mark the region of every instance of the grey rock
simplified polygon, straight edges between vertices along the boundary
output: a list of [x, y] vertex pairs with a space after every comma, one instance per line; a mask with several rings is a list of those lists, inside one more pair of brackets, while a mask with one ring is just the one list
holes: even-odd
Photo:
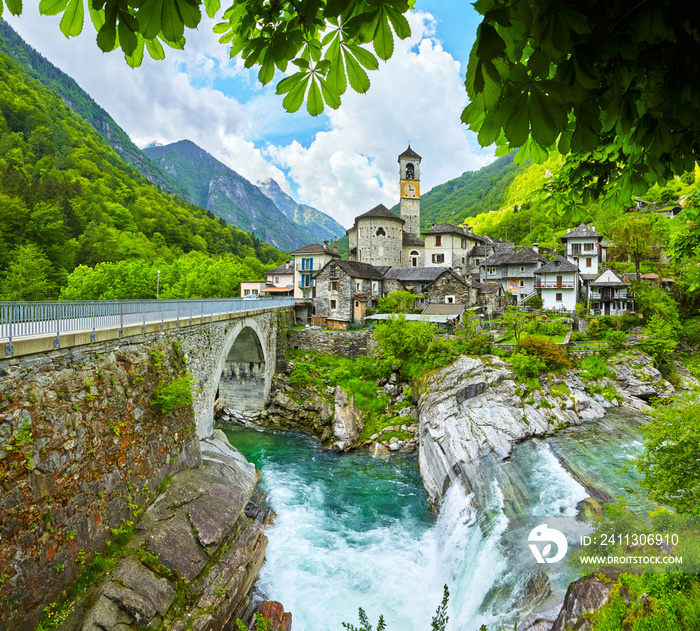
[[362, 430], [363, 424], [361, 412], [355, 407], [352, 395], [349, 395], [337, 385], [334, 395], [334, 416], [333, 435], [337, 439], [332, 447], [337, 450], [345, 450], [355, 445], [359, 438], [359, 434]]

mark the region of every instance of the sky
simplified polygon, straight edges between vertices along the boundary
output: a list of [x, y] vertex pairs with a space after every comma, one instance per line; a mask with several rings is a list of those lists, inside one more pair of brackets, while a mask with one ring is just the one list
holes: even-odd
[[60, 17], [38, 16], [38, 3], [26, 3], [21, 17], [3, 16], [25, 41], [69, 75], [100, 104], [141, 148], [153, 142], [166, 144], [187, 138], [254, 183], [272, 177], [294, 198], [330, 214], [347, 228], [351, 226], [354, 217], [382, 203], [391, 208], [399, 199], [397, 156], [409, 145], [421, 156], [421, 192], [493, 161], [493, 149], [481, 149], [474, 135], [459, 120], [467, 101], [463, 75], [480, 17], [465, 0], [417, 0], [413, 11], [407, 14], [413, 35], [407, 40], [396, 40], [394, 56], [370, 74], [371, 90], [362, 96], [348, 88], [340, 107], [313, 118], [303, 109], [293, 115], [285, 112], [274, 88], [282, 73], [265, 88], [257, 82], [257, 72], [245, 69], [240, 59], [232, 59], [211, 29], [215, 21], [204, 19], [197, 30], [187, 30], [185, 51], [166, 50], [166, 59], [157, 63], [146, 55], [141, 68], [129, 69], [119, 51], [104, 54], [95, 45], [95, 32], [88, 19], [81, 35], [68, 41], [59, 30]]

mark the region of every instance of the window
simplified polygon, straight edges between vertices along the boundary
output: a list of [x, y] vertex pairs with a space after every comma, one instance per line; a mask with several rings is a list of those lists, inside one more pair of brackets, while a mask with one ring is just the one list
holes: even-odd
[[250, 295], [250, 293], [251, 293], [249, 289], [245, 289], [244, 291], [244, 295]]
[[339, 281], [331, 281], [330, 285], [332, 286], [330, 287], [331, 291], [338, 291], [339, 289]]
[[417, 267], [419, 252], [413, 249], [410, 253], [411, 266], [413, 267]]
[[258, 295], [258, 290], [254, 289], [253, 289], [251, 293], [254, 295]]
[[378, 292], [378, 282], [373, 282], [372, 286], [372, 290], [373, 294], [377, 294]]
[[593, 251], [593, 247], [594, 247], [592, 243], [585, 243], [583, 247], [584, 251], [590, 252]]
[[520, 285], [519, 285], [521, 288], [525, 286], [525, 281], [523, 280], [521, 280], [519, 281]]
[[461, 247], [462, 249], [466, 249], [467, 245], [467, 241], [464, 237], [461, 241]]
[[386, 236], [386, 234], [383, 228], [381, 227], [379, 227], [376, 232], [376, 236]]
[[330, 308], [331, 310], [335, 310], [337, 307], [337, 301], [335, 300], [330, 300]]
[[359, 301], [355, 301], [355, 306], [356, 308], [359, 307]]
[[444, 263], [444, 254], [433, 254], [432, 257], [432, 262], [436, 264], [440, 263]]
[[312, 275], [310, 274], [302, 274], [301, 277], [301, 287], [303, 288], [312, 286]]
[[279, 284], [280, 282], [280, 278], [279, 276], [275, 276], [274, 278], [274, 282], [275, 284]]
[[556, 293], [556, 301], [562, 301], [563, 299], [563, 294], [561, 293]]
[[480, 259], [475, 259], [475, 264], [478, 265], [480, 264]]
[[447, 295], [449, 296], [445, 296], [445, 303], [448, 304], [454, 304], [455, 300], [455, 296], [451, 295]]
[[586, 257], [586, 267], [591, 267], [592, 265], [592, 258], [588, 257], [587, 259]]
[[491, 275], [496, 273], [496, 268], [494, 267], [488, 267], [487, 269], [487, 273]]
[[360, 292], [362, 287], [361, 282], [356, 282], [356, 291]]
[[435, 237], [435, 245], [437, 246], [441, 246], [442, 244], [442, 237], [443, 236], [439, 235]]
[[313, 258], [302, 258], [301, 261], [301, 269], [304, 270], [313, 270]]

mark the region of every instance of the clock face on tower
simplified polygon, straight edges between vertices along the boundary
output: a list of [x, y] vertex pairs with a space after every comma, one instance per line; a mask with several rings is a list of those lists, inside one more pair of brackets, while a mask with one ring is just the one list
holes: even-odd
[[414, 198], [419, 196], [419, 183], [416, 181], [403, 181], [401, 187], [401, 193], [402, 197], [410, 198]]

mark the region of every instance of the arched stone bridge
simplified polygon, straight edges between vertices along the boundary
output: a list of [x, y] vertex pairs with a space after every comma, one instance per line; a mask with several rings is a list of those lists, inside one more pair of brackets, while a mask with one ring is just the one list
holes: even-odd
[[85, 347], [85, 353], [110, 352], [125, 346], [140, 344], [148, 346], [158, 342], [178, 340], [188, 359], [187, 367], [195, 379], [193, 404], [198, 436], [204, 438], [213, 434], [215, 401], [237, 410], [262, 409], [270, 391], [272, 377], [276, 371], [278, 348], [278, 324], [281, 310], [288, 314], [294, 303], [291, 299], [232, 300], [134, 301], [123, 302], [113, 301], [48, 303], [0, 303], [0, 366], [16, 364], [33, 365], [41, 360], [42, 355], [54, 356], [68, 348]]

